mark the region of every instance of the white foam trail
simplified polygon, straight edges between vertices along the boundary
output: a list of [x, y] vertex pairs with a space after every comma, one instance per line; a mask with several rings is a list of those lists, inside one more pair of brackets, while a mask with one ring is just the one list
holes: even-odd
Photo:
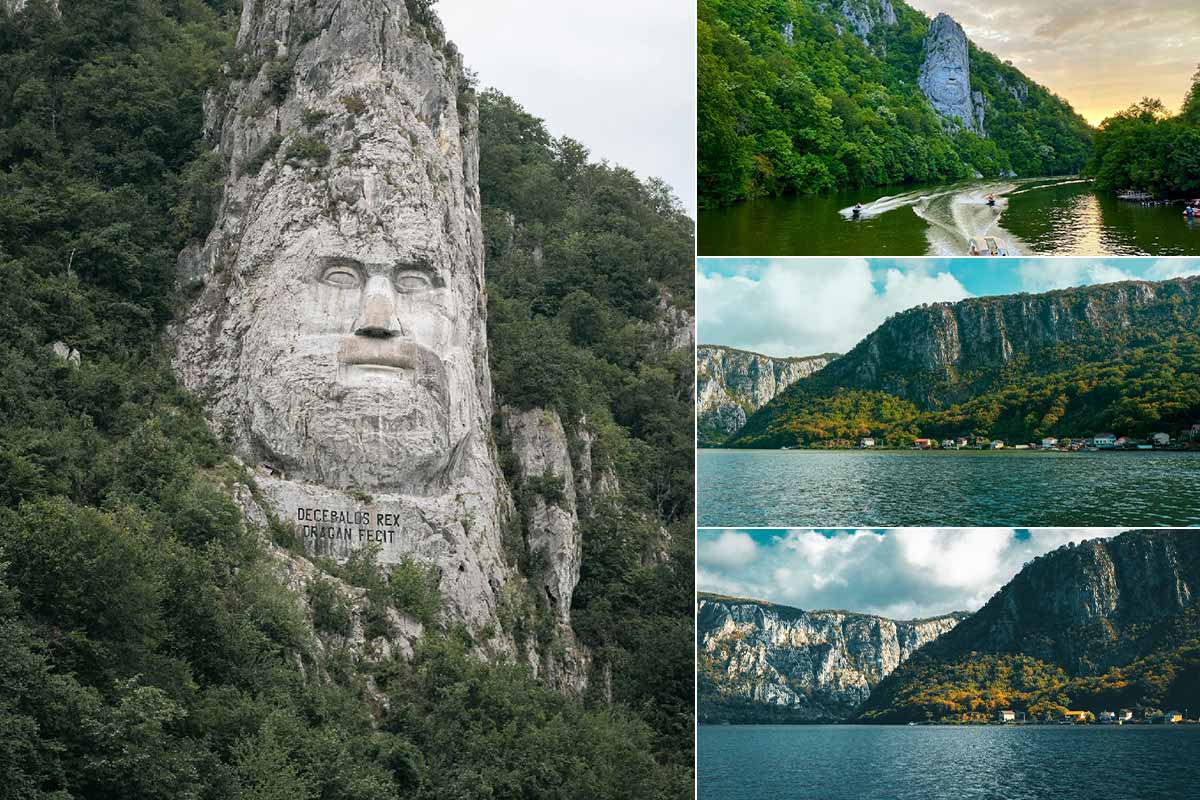
[[[1026, 181], [984, 182], [978, 181], [937, 190], [922, 190], [880, 198], [864, 205], [857, 220], [869, 219], [898, 209], [909, 208], [927, 224], [926, 234], [931, 255], [958, 256], [969, 254], [970, 240], [989, 236], [1004, 240], [1009, 256], [1021, 255], [1025, 246], [1000, 225], [1000, 218], [1008, 203], [1008, 197], [1038, 188], [1084, 182], [1083, 179], [1072, 179], [1018, 189], [1020, 183], [1035, 183], [1037, 178]], [[838, 211], [844, 219], [854, 220], [853, 206]], [[987, 202], [987, 195], [995, 196], [995, 205], [989, 206]]]

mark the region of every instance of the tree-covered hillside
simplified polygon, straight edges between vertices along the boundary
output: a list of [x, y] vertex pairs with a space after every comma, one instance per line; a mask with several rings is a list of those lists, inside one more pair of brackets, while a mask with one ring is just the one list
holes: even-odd
[[[1025, 78], [1019, 71], [973, 46], [969, 47], [971, 87], [985, 98], [987, 138], [962, 130], [950, 132], [917, 86], [929, 19], [898, 0], [894, 1], [895, 24], [876, 23], [863, 43], [836, 4], [810, 0], [698, 0], [698, 178], [701, 205], [709, 208], [752, 196], [820, 192], [839, 188], [950, 181], [979, 173], [990, 177], [1012, 172], [1024, 176], [1078, 173], [1090, 153], [1090, 128], [1066, 102]], [[876, 13], [877, 0], [853, 0], [863, 13]]]
[[[905, 447], [918, 437], [981, 436], [1020, 444], [1044, 437], [1085, 437], [1103, 431], [1139, 438], [1163, 430], [1174, 438], [1200, 419], [1200, 281], [1192, 278], [1154, 284], [1122, 283], [1076, 288], [1039, 295], [1013, 295], [918, 307], [892, 317], [847, 354], [815, 375], [797, 382], [753, 415], [728, 445], [754, 447], [850, 445], [860, 437], [872, 436], [884, 445]], [[952, 359], [942, 359], [957, 346], [961, 348]]]
[[1146, 98], [1102, 122], [1095, 136], [1095, 150], [1083, 172], [1095, 178], [1096, 185], [1103, 189], [1118, 191], [1129, 189], [1147, 191], [1161, 196], [1186, 195], [1189, 199], [1200, 193], [1200, 70], [1198, 70], [1179, 114], [1172, 114], [1160, 100]]
[[[579, 633], [611, 665], [614, 701], [570, 701], [534, 682], [524, 666], [483, 663], [455, 625], [437, 626], [437, 595], [417, 572], [381, 573], [366, 563], [337, 571], [380, 620], [392, 608], [435, 623], [412, 658], [357, 663], [338, 637], [350, 613], [326, 583], [303, 599], [285, 587], [270, 547], [289, 543], [289, 531], [250, 529], [222, 487], [245, 478], [170, 370], [163, 330], [176, 311], [175, 256], [188, 241], [207, 232], [223, 175], [201, 143], [201, 101], [232, 54], [238, 11], [234, 1], [29, 0], [20, 11], [0, 13], [0, 610], [0, 798], [279, 798], [691, 797], [691, 580], [689, 368], [661, 344], [660, 287], [680, 306], [690, 305], [691, 228], [661, 185], [640, 183], [624, 170], [588, 163], [586, 153], [568, 140], [553, 140], [509, 99], [490, 94], [481, 99], [493, 368], [502, 401], [587, 413], [601, 430], [625, 494], [588, 524], [576, 616]], [[675, 529], [668, 560], [642, 561], [642, 548], [662, 523]], [[515, 235], [545, 245], [498, 252]]]

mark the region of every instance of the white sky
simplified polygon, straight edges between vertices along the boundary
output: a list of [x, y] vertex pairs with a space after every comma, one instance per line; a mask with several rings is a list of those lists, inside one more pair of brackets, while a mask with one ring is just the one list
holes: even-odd
[[926, 528], [918, 529], [815, 531], [811, 529], [760, 531], [701, 529], [697, 543], [697, 586], [699, 590], [779, 603], [807, 610], [840, 609], [900, 619], [934, 616], [956, 611], [975, 612], [1033, 558], [1070, 542], [1115, 536], [1120, 529], [952, 529]]
[[517, 100], [528, 112], [545, 120], [553, 136], [567, 135], [586, 144], [594, 157], [633, 169], [641, 178], [660, 177], [672, 186], [690, 215], [695, 215], [695, 3], [689, 0], [438, 0], [435, 6], [450, 39], [458, 46], [468, 67], [478, 71], [481, 87], [494, 87]]

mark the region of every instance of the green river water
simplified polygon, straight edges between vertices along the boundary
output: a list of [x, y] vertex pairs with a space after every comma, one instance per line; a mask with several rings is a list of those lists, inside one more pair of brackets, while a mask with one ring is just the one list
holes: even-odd
[[[1094, 190], [1088, 182], [1067, 178], [1046, 179], [991, 179], [928, 187], [893, 187], [820, 196], [756, 199], [720, 209], [700, 210], [698, 217], [700, 255], [784, 256], [790, 255], [925, 256], [967, 256], [971, 237], [996, 236], [1005, 242], [1010, 255], [1097, 256], [1200, 255], [1200, 222], [1185, 220], [1181, 205], [1145, 205], [1119, 200], [1115, 196]], [[849, 211], [856, 202], [865, 208], [856, 220]], [[988, 193], [996, 195], [997, 204], [990, 208], [985, 201]]]

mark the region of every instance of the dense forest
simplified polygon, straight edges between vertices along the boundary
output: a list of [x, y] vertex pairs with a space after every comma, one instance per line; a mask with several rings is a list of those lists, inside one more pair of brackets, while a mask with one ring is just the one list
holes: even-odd
[[[874, 437], [881, 446], [908, 447], [915, 438], [985, 437], [1011, 443], [1029, 443], [1047, 436], [1085, 438], [1102, 431], [1141, 439], [1161, 430], [1176, 439], [1200, 419], [1200, 307], [1194, 298], [1195, 279], [1155, 284], [1161, 296], [1140, 306], [1129, 316], [1095, 315], [1087, 309], [1121, 307], [1125, 293], [1138, 284], [1118, 283], [1068, 289], [1037, 296], [1017, 295], [981, 298], [950, 306], [921, 306], [896, 315], [830, 366], [793, 384], [753, 415], [725, 444], [734, 447], [851, 446], [861, 437]], [[976, 320], [971, 336], [978, 348], [963, 347], [962, 360], [936, 367], [913, 353], [935, 353], [945, 346], [947, 333], [938, 326], [943, 314], [960, 312], [963, 320]], [[1009, 352], [1002, 358], [989, 345], [1002, 327]], [[1054, 334], [1035, 338], [1046, 320], [1058, 320]]]
[[1117, 191], [1132, 189], [1145, 191], [1164, 197], [1183, 195], [1191, 198], [1200, 193], [1200, 70], [1198, 68], [1179, 114], [1173, 115], [1160, 100], [1147, 98], [1102, 122], [1094, 138], [1094, 151], [1083, 173], [1095, 178], [1096, 187]]
[[[237, 466], [171, 372], [163, 329], [176, 311], [175, 256], [188, 240], [207, 231], [222, 182], [221, 167], [201, 143], [201, 99], [232, 55], [239, 8], [233, 0], [29, 0], [22, 10], [0, 12], [0, 574], [0, 798], [287, 798], [691, 797], [691, 376], [687, 358], [666, 351], [656, 312], [660, 305], [690, 305], [691, 226], [664, 185], [591, 161], [577, 142], [549, 137], [541, 123], [495, 92], [480, 97], [493, 371], [502, 402], [553, 407], [594, 420], [624, 488], [621, 498], [589, 519], [575, 613], [578, 634], [613, 668], [614, 703], [570, 701], [538, 684], [521, 665], [484, 663], [473, 655], [471, 638], [439, 617], [437, 591], [416, 571], [383, 574], [369, 563], [340, 571], [371, 599], [434, 623], [413, 657], [367, 666], [321, 644], [317, 633], [344, 627], [346, 610], [317, 587], [308, 614], [271, 567], [266, 541], [285, 541], [288, 532], [252, 530], [219, 485]], [[661, 523], [674, 530], [669, 560], [644, 567], [640, 549]]]
[[808, 0], [698, 0], [698, 179], [701, 206], [714, 207], [752, 196], [816, 193], [842, 188], [951, 181], [979, 174], [990, 177], [1011, 173], [1026, 176], [1078, 173], [1090, 154], [1090, 127], [1065, 102], [1024, 77], [1019, 71], [970, 44], [971, 88], [986, 98], [986, 138], [965, 130], [951, 131], [935, 113], [917, 84], [929, 18], [899, 1], [893, 2], [896, 23], [875, 25], [865, 44], [832, 6]]

